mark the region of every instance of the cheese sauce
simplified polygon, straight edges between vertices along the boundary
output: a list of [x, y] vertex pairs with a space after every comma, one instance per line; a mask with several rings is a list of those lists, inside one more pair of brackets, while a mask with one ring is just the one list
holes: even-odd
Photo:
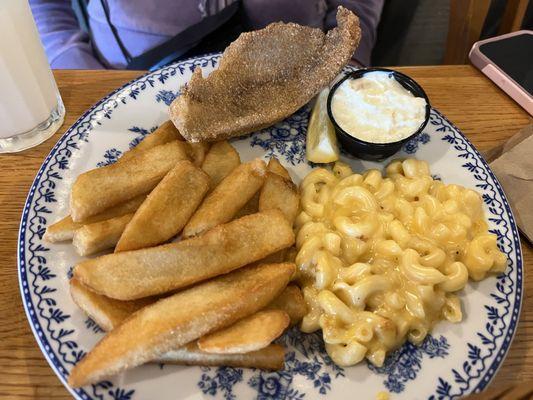
[[347, 79], [337, 89], [332, 99], [331, 110], [334, 118], [338, 125], [349, 135], [367, 142], [376, 143], [390, 143], [399, 141], [408, 137], [414, 133], [424, 121], [425, 115], [426, 100], [415, 96], [401, 85], [391, 73], [380, 71], [369, 72], [357, 79]]

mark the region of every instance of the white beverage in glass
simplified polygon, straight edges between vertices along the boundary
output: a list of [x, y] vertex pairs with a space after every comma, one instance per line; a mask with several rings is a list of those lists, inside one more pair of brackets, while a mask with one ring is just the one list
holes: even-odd
[[63, 104], [47, 59], [27, 0], [0, 0], [0, 153], [20, 151], [39, 144], [54, 134], [62, 124], [65, 112]]

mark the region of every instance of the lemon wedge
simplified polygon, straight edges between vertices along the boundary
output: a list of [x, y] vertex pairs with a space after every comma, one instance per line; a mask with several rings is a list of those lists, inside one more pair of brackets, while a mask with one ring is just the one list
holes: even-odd
[[308, 160], [315, 163], [326, 163], [333, 162], [339, 159], [339, 151], [335, 134], [334, 128], [327, 113], [327, 100], [329, 92], [328, 87], [320, 92], [317, 98], [311, 114], [307, 133], [306, 146], [306, 155]]

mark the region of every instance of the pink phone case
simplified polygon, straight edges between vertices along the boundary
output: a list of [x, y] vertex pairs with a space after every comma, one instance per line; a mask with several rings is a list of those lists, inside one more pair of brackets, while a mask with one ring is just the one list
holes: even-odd
[[480, 45], [520, 34], [526, 34], [533, 35], [533, 31], [521, 30], [492, 38], [476, 42], [473, 46], [469, 54], [469, 57], [472, 63], [476, 67], [512, 98], [530, 114], [533, 116], [533, 97], [523, 88], [488, 58], [479, 50]]

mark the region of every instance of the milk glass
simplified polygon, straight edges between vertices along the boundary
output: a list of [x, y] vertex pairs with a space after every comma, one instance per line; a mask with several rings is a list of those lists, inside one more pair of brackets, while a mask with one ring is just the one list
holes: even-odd
[[27, 0], [0, 0], [0, 153], [20, 151], [34, 146], [44, 141], [54, 134], [63, 123], [65, 110], [52, 73], [42, 46], [34, 20]]

